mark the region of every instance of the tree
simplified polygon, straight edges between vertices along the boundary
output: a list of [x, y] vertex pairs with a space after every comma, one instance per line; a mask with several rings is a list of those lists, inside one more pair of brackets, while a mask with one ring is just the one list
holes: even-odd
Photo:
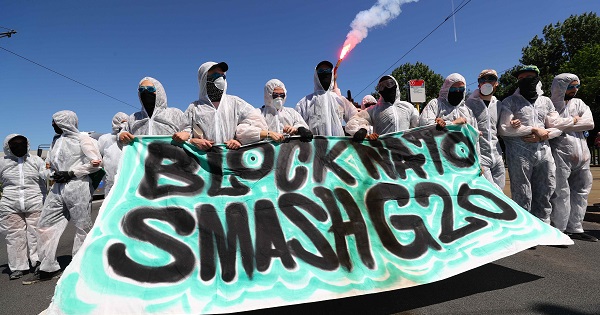
[[[578, 52], [567, 62], [561, 66], [559, 72], [564, 73], [571, 73], [576, 74], [579, 78], [581, 83], [581, 87], [577, 93], [577, 97], [582, 99], [591, 109], [595, 117], [600, 117], [600, 44], [596, 44], [594, 45], [588, 45], [584, 47]], [[597, 119], [596, 123], [600, 123]]]
[[543, 28], [544, 39], [534, 36], [528, 47], [523, 48], [523, 55], [520, 61], [523, 64], [534, 64], [539, 66], [542, 76], [542, 81], [545, 92], [549, 92], [552, 80], [554, 76], [560, 73], [560, 67], [571, 60], [581, 49], [588, 45], [600, 42], [600, 18], [594, 13], [584, 13], [583, 15], [575, 16], [571, 16], [562, 23], [550, 24]]
[[[429, 100], [437, 97], [440, 89], [443, 83], [444, 79], [441, 75], [436, 73], [426, 65], [420, 62], [416, 62], [416, 64], [406, 63], [393, 70], [392, 75], [398, 82], [401, 94], [401, 100], [409, 100], [408, 81], [415, 79], [425, 80], [426, 95], [426, 99]], [[372, 94], [378, 99], [378, 94]], [[423, 108], [425, 104], [420, 107]]]
[[[561, 23], [549, 24], [543, 28], [543, 37], [536, 36], [530, 41], [528, 46], [522, 49], [521, 65], [533, 64], [538, 66], [541, 72], [541, 79], [545, 94], [549, 97], [553, 78], [558, 74], [567, 72], [575, 74], [581, 79], [582, 87], [578, 92], [577, 97], [582, 99], [590, 108], [597, 126], [589, 133], [594, 136], [600, 129], [600, 43], [600, 17], [591, 12], [576, 16], [571, 16]], [[512, 75], [517, 65], [503, 74], [499, 80], [500, 85], [496, 95], [500, 100], [514, 93], [517, 87], [517, 81]], [[588, 140], [588, 145], [592, 147], [594, 138], [592, 135]]]

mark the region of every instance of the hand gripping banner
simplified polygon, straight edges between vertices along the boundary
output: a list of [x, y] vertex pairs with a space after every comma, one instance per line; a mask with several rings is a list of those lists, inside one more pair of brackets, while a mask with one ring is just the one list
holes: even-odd
[[573, 244], [568, 237], [526, 212], [482, 177], [475, 147], [476, 131], [469, 126], [452, 126], [439, 130], [433, 125], [381, 137], [378, 141], [354, 142], [344, 137], [317, 137], [310, 143], [293, 138], [284, 143], [263, 142], [231, 151], [219, 145], [205, 153], [188, 144], [175, 145], [169, 137], [141, 137], [126, 147], [116, 183], [101, 208], [92, 230], [57, 285], [48, 314], [183, 314], [224, 313], [311, 302], [403, 288], [441, 280], [540, 244]]

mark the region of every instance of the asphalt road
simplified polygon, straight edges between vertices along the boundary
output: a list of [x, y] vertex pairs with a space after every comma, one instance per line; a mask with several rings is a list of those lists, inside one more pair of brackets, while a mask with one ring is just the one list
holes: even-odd
[[[538, 246], [536, 250], [527, 250], [445, 280], [416, 287], [348, 298], [247, 312], [240, 314], [280, 314], [285, 313], [308, 314], [409, 314], [413, 315], [438, 314], [564, 314], [586, 315], [600, 314], [600, 300], [597, 295], [600, 290], [600, 243], [594, 243], [575, 241], [575, 245], [565, 248]], [[0, 314], [38, 314], [50, 304], [57, 280], [53, 280], [26, 286], [21, 284], [21, 280], [9, 281], [5, 241], [1, 239], [0, 246]], [[57, 253], [61, 266], [65, 266], [70, 262], [73, 233], [73, 228], [70, 224], [62, 237]], [[600, 224], [592, 222], [584, 222], [584, 227], [593, 235], [600, 238]], [[97, 214], [101, 201], [94, 201], [93, 216]]]

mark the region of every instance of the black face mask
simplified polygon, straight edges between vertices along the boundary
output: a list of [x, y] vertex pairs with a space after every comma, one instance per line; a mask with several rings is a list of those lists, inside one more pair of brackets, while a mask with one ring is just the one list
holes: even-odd
[[56, 134], [62, 134], [63, 132], [63, 131], [60, 127], [59, 128], [53, 120], [52, 125], [52, 126]]
[[154, 109], [155, 109], [156, 98], [156, 94], [145, 91], [141, 93], [140, 94], [140, 98], [145, 110], [148, 113], [149, 117], [152, 117]]
[[10, 140], [8, 143], [10, 150], [14, 155], [18, 157], [22, 157], [26, 155], [27, 153], [27, 142], [26, 138], [18, 136]]
[[575, 95], [571, 95], [565, 94], [564, 100], [567, 101], [572, 99], [576, 96]]
[[326, 91], [329, 89], [332, 79], [332, 74], [330, 73], [321, 73], [323, 74], [318, 74], [319, 81], [324, 90]]
[[537, 85], [540, 81], [540, 78], [536, 76], [537, 77], [529, 78], [524, 78], [518, 81], [518, 85], [520, 90], [520, 94], [525, 98], [529, 100], [536, 99], [538, 95], [537, 92]]
[[395, 101], [396, 97], [396, 87], [391, 87], [393, 88], [386, 88], [383, 90], [379, 92], [379, 93], [385, 102], [392, 103], [392, 105]]
[[220, 102], [221, 99], [224, 91], [215, 86], [214, 82], [209, 79], [206, 84], [208, 96], [212, 103], [213, 102]]
[[464, 97], [464, 92], [449, 92], [448, 95], [448, 101], [452, 106], [456, 106], [460, 104]]

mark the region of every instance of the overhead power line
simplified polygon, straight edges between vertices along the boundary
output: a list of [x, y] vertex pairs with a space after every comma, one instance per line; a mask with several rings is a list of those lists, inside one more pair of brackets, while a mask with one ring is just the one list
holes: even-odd
[[65, 78], [76, 83], [94, 91], [110, 98], [124, 104], [134, 108], [139, 109], [139, 108], [119, 99], [99, 90], [79, 81], [68, 76], [58, 72], [39, 63], [25, 57], [7, 49], [3, 47], [0, 47], [3, 50], [16, 56], [34, 64], [47, 70]]
[[405, 57], [424, 41], [439, 28], [457, 13], [461, 10], [468, 4], [473, 0], [463, 0], [452, 13], [448, 16], [438, 25], [424, 37], [411, 48], [389, 67], [382, 72], [379, 76], [372, 81], [356, 95], [359, 95], [372, 85], [377, 80], [384, 75], [393, 67], [397, 64]]

